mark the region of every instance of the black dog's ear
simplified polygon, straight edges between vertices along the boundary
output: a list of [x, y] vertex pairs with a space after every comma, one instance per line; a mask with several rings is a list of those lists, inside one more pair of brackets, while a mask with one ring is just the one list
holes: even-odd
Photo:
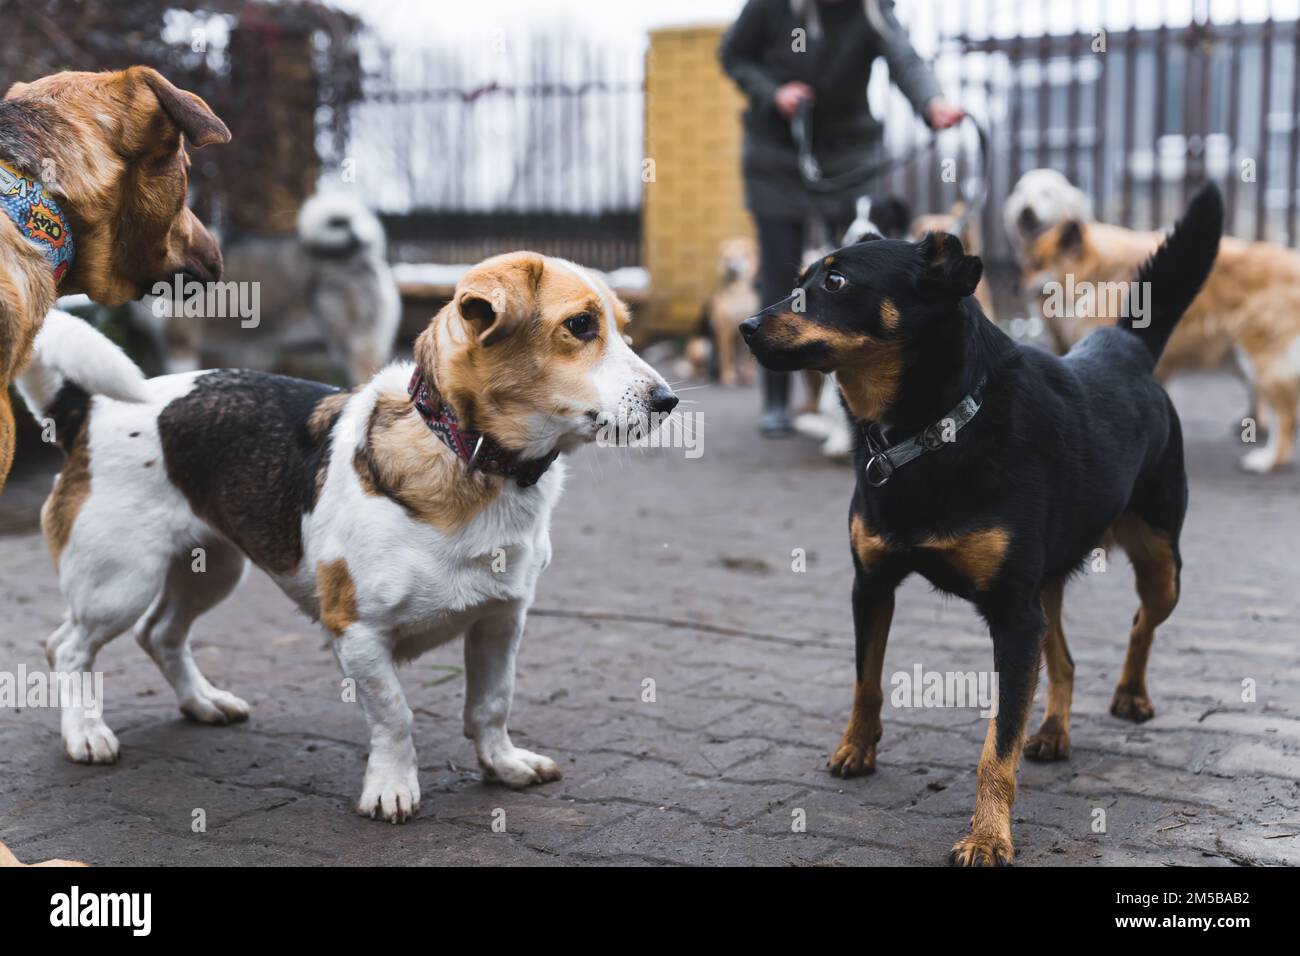
[[979, 257], [965, 255], [963, 247], [958, 237], [948, 233], [930, 232], [918, 244], [924, 263], [924, 270], [920, 284], [923, 290], [939, 296], [957, 299], [973, 294], [982, 274], [982, 262]]

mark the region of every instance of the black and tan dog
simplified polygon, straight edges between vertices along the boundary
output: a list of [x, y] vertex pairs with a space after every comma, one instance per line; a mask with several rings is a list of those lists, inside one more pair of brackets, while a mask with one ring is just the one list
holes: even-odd
[[[850, 511], [857, 678], [852, 715], [829, 767], [842, 777], [873, 771], [881, 731], [882, 667], [897, 585], [915, 571], [942, 590], [972, 601], [991, 629], [999, 697], [980, 760], [972, 832], [954, 845], [950, 860], [961, 865], [1006, 865], [1013, 858], [1010, 819], [1019, 755], [1046, 761], [1068, 756], [1073, 667], [1060, 622], [1063, 586], [1092, 550], [1109, 537], [1125, 548], [1134, 566], [1140, 603], [1111, 713], [1140, 723], [1153, 715], [1144, 675], [1155, 628], [1169, 616], [1178, 600], [1181, 562], [1178, 540], [1188, 499], [1179, 419], [1151, 371], [1178, 319], [1199, 290], [1215, 258], [1223, 223], [1219, 191], [1210, 185], [1195, 198], [1183, 221], [1135, 277], [1148, 285], [1144, 313], [1094, 332], [1062, 359], [1016, 343], [983, 317], [972, 295], [983, 269], [952, 235], [932, 234], [919, 243], [878, 239], [842, 249], [806, 270], [794, 295], [742, 323], [742, 334], [760, 362], [773, 369], [834, 371], [854, 426], [857, 485]], [[1044, 651], [1050, 680], [1046, 717], [1038, 732], [1025, 743], [1024, 732]]]

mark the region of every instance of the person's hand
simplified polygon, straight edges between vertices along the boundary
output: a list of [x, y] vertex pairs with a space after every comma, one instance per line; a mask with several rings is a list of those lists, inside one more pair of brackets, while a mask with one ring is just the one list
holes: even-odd
[[784, 84], [775, 91], [773, 99], [777, 109], [787, 120], [793, 118], [801, 102], [806, 99], [811, 100], [814, 96], [814, 92], [810, 86], [800, 81], [793, 81]]
[[935, 97], [926, 105], [925, 112], [926, 121], [932, 129], [939, 130], [947, 129], [960, 121], [965, 115], [964, 110], [941, 97]]

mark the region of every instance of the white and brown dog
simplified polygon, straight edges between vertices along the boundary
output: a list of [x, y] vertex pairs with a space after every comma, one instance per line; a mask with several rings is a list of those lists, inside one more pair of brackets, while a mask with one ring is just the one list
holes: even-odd
[[[565, 476], [560, 454], [592, 441], [653, 427], [678, 401], [661, 377], [632, 351], [623, 337], [628, 311], [602, 280], [568, 261], [518, 252], [486, 260], [463, 276], [452, 300], [417, 339], [414, 362], [394, 363], [352, 392], [261, 372], [217, 369], [141, 380], [139, 371], [104, 337], [76, 318], [53, 312], [38, 339], [32, 365], [20, 382], [24, 398], [39, 417], [52, 419], [68, 459], [42, 512], [42, 526], [56, 563], [67, 608], [65, 621], [46, 641], [50, 665], [61, 673], [87, 672], [101, 646], [129, 628], [172, 685], [184, 713], [204, 723], [245, 720], [249, 706], [203, 678], [187, 646], [191, 622], [233, 591], [250, 559], [329, 632], [343, 674], [354, 682], [370, 732], [370, 751], [358, 813], [395, 822], [409, 820], [420, 800], [411, 718], [394, 665], [464, 634], [466, 671], [464, 728], [487, 775], [515, 788], [559, 778], [559, 767], [549, 758], [514, 746], [507, 731], [517, 652], [539, 574], [550, 561], [549, 521]], [[62, 711], [63, 749], [76, 762], [116, 761], [119, 743], [103, 719], [70, 706]], [[147, 392], [142, 402], [124, 403], [103, 396], [108, 390]], [[193, 571], [195, 548], [205, 549], [206, 571]]]

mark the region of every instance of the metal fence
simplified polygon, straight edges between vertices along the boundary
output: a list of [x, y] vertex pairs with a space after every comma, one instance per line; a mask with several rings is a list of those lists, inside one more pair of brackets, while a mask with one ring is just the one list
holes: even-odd
[[[994, 267], [1011, 268], [1010, 250], [999, 210], [1022, 173], [1046, 166], [1063, 172], [1090, 196], [1097, 219], [1144, 230], [1168, 226], [1196, 187], [1209, 177], [1224, 185], [1229, 234], [1295, 245], [1300, 241], [1300, 121], [1300, 19], [1210, 22], [1208, 3], [1197, 3], [1189, 19], [1115, 30], [1102, 21], [1061, 33], [983, 35], [967, 24], [934, 38], [933, 60], [945, 89], [989, 127], [993, 145], [988, 206], [982, 222], [984, 252]], [[942, 182], [936, 172], [940, 156], [958, 155], [961, 178], [974, 173], [973, 136], [945, 133], [926, 161], [892, 173], [887, 186], [922, 211], [942, 211], [958, 198], [958, 184]], [[895, 150], [928, 136], [897, 93], [887, 93], [887, 127]], [[1039, 22], [1059, 4], [1043, 2]]]
[[639, 36], [620, 45], [566, 30], [536, 32], [515, 45], [437, 45], [414, 50], [371, 50], [364, 101], [354, 113], [354, 159], [369, 188], [371, 203], [381, 211], [402, 257], [447, 262], [470, 261], [522, 245], [608, 269], [639, 263], [643, 100], [643, 65]]
[[[1300, 19], [1246, 20], [1204, 0], [1191, 0], [1184, 18], [1115, 27], [1113, 4], [1073, 5], [1060, 0], [952, 5], [950, 0], [902, 0], [898, 9], [922, 55], [932, 60], [945, 90], [988, 127], [992, 141], [987, 206], [981, 221], [983, 254], [1008, 283], [1014, 268], [999, 209], [1022, 172], [1045, 165], [1062, 171], [1091, 197], [1097, 218], [1135, 228], [1158, 228], [1172, 221], [1189, 193], [1208, 176], [1224, 184], [1230, 234], [1300, 244]], [[370, 51], [364, 100], [353, 116], [353, 160], [366, 166], [371, 199], [411, 256], [442, 261], [470, 259], [521, 243], [607, 268], [639, 263], [644, 101], [641, 37], [616, 47], [572, 29], [532, 34], [519, 47], [487, 50], [444, 45]], [[975, 137], [967, 130], [943, 134], [927, 154], [885, 177], [886, 190], [907, 199], [916, 213], [944, 211], [958, 198], [958, 184], [941, 179], [939, 158], [958, 157], [958, 181], [976, 171]], [[885, 119], [887, 149], [900, 154], [930, 135], [880, 69], [872, 81], [871, 99]], [[1074, 22], [1060, 27], [1064, 8]]]

